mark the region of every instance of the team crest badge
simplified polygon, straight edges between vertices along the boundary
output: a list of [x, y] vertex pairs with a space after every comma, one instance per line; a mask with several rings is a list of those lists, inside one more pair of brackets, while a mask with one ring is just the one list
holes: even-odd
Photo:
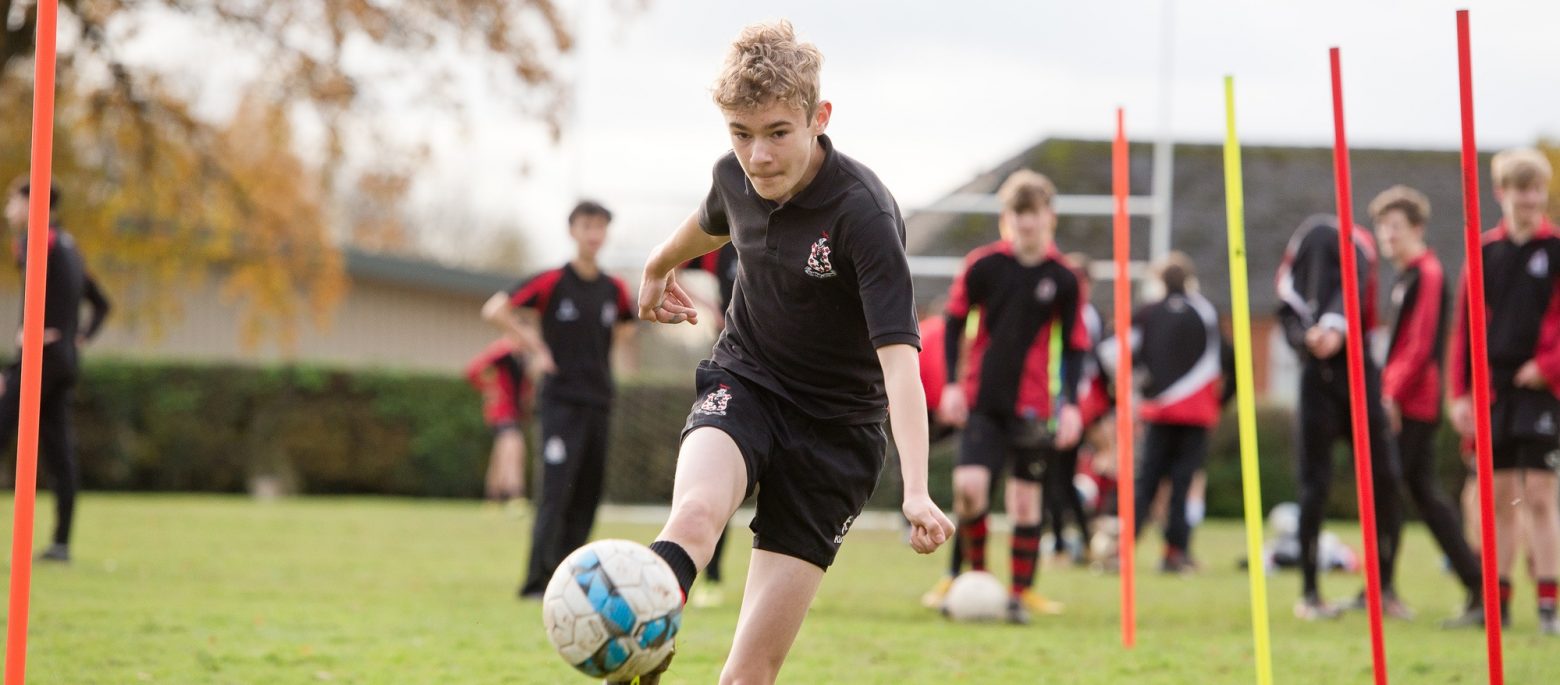
[[1042, 303], [1048, 303], [1052, 301], [1056, 294], [1056, 284], [1051, 278], [1042, 278], [1038, 284], [1035, 293], [1037, 300]]
[[718, 389], [710, 393], [706, 397], [694, 412], [707, 415], [724, 416], [731, 396], [727, 385], [720, 385]]
[[572, 299], [565, 298], [560, 303], [555, 314], [558, 321], [571, 322], [579, 319], [580, 313]]
[[830, 257], [832, 252], [826, 232], [813, 244], [804, 271], [807, 275], [821, 279], [831, 278], [838, 275], [833, 269]]
[[1549, 273], [1549, 264], [1546, 251], [1536, 251], [1527, 263], [1527, 270], [1529, 274], [1536, 278], [1546, 278]]

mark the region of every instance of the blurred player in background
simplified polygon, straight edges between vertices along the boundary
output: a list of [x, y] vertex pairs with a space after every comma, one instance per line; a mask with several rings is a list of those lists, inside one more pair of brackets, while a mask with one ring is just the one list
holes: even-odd
[[466, 370], [466, 380], [481, 394], [484, 419], [494, 436], [489, 465], [486, 473], [484, 493], [489, 502], [509, 506], [524, 495], [525, 475], [525, 443], [521, 425], [527, 420], [530, 386], [525, 370], [525, 361], [514, 341], [506, 334], [494, 341], [469, 363]]

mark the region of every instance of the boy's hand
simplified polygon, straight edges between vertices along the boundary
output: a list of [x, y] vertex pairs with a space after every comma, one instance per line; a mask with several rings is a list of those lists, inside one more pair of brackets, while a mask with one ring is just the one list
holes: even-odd
[[1517, 386], [1524, 388], [1536, 390], [1542, 390], [1548, 388], [1548, 382], [1535, 360], [1529, 360], [1520, 367], [1515, 376], [1514, 381]]
[[1450, 411], [1450, 416], [1453, 427], [1459, 434], [1465, 437], [1472, 437], [1475, 432], [1475, 424], [1471, 397], [1462, 397], [1452, 400]]
[[1396, 401], [1391, 398], [1383, 398], [1383, 405], [1391, 432], [1395, 435], [1401, 433], [1402, 429], [1402, 418], [1401, 407]]
[[950, 520], [925, 493], [917, 495], [906, 495], [902, 508], [902, 512], [911, 525], [910, 543], [913, 549], [920, 554], [931, 554], [954, 534], [954, 525]]
[[937, 417], [939, 421], [953, 427], [960, 428], [964, 427], [968, 417], [968, 407], [962, 384], [956, 382], [947, 384], [942, 394], [937, 411]]
[[1306, 343], [1309, 350], [1316, 359], [1328, 359], [1335, 355], [1342, 347], [1344, 342], [1343, 335], [1335, 330], [1320, 326], [1315, 326], [1306, 333]]
[[1076, 405], [1068, 404], [1062, 407], [1057, 418], [1057, 431], [1055, 439], [1055, 446], [1060, 449], [1066, 450], [1076, 445], [1081, 438], [1082, 428], [1081, 414]]
[[659, 276], [646, 271], [643, 278], [639, 294], [639, 318], [651, 322], [674, 324], [685, 322], [696, 325], [698, 313], [691, 298], [676, 281], [674, 272]]

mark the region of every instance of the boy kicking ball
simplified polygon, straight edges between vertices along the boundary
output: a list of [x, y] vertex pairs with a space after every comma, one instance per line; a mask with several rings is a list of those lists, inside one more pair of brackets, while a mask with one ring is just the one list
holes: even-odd
[[[927, 412], [917, 366], [918, 331], [910, 275], [904, 251], [904, 226], [896, 201], [870, 169], [838, 152], [825, 134], [833, 105], [818, 98], [821, 54], [814, 45], [798, 42], [788, 21], [747, 26], [733, 45], [713, 91], [734, 148], [716, 163], [707, 200], [648, 258], [639, 295], [640, 318], [661, 323], [696, 323], [698, 314], [674, 277], [678, 265], [733, 242], [743, 265], [721, 339], [697, 371], [698, 396], [684, 428], [669, 519], [651, 548], [673, 568], [685, 595], [739, 502], [757, 490], [752, 559], [735, 637], [720, 683], [774, 683], [828, 566], [877, 482], [887, 444], [881, 424], [890, 417], [901, 461], [906, 515], [915, 551], [929, 554], [951, 536], [954, 528], [927, 493]], [[641, 685], [659, 682], [659, 672], [639, 678]]]

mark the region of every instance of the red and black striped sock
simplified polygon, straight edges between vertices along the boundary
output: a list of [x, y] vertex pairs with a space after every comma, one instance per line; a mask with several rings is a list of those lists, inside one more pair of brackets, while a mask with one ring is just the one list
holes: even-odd
[[1037, 525], [1015, 526], [1011, 542], [1011, 590], [1014, 595], [1021, 594], [1033, 585], [1039, 553], [1041, 526]]
[[1512, 594], [1512, 584], [1509, 578], [1499, 578], [1499, 597], [1501, 613], [1503, 617], [1508, 616], [1510, 608], [1510, 601]]
[[1538, 579], [1537, 588], [1537, 595], [1538, 609], [1540, 616], [1547, 618], [1555, 616], [1557, 608], [1557, 582], [1555, 578]]
[[963, 556], [971, 571], [986, 571], [986, 543], [988, 532], [987, 513], [983, 513], [961, 521], [959, 527], [959, 533]]

